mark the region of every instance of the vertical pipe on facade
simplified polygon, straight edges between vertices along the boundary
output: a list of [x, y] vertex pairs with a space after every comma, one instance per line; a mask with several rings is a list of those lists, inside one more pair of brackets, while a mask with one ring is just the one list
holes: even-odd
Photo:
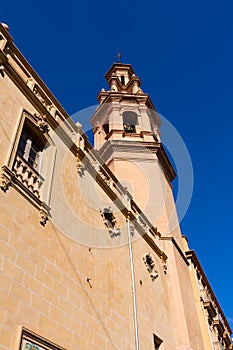
[[131, 274], [132, 291], [133, 297], [133, 301], [134, 319], [135, 337], [135, 342], [136, 350], [139, 350], [139, 345], [138, 326], [137, 309], [136, 296], [135, 277], [134, 270], [133, 257], [132, 244], [130, 228], [130, 220], [128, 215], [127, 222], [128, 241], [129, 247], [130, 260]]

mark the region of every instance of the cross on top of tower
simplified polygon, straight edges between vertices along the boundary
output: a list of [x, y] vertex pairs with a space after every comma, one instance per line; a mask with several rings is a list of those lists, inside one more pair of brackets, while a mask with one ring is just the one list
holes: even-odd
[[121, 63], [121, 60], [124, 54], [118, 49], [117, 56], [117, 63]]

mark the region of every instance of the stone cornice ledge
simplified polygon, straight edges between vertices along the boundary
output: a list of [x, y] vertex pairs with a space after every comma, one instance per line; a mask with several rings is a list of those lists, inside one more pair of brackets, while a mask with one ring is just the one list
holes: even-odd
[[174, 246], [178, 252], [182, 259], [183, 259], [187, 266], [189, 266], [189, 263], [185, 255], [179, 246], [174, 238], [175, 237], [160, 237], [160, 240], [166, 241], [170, 241]]
[[194, 265], [198, 269], [203, 281], [206, 285], [216, 305], [218, 310], [221, 315], [225, 325], [230, 334], [232, 334], [232, 330], [226, 318], [218, 301], [210, 284], [202, 267], [196, 254], [194, 250], [189, 250], [185, 252], [186, 257], [191, 260]]

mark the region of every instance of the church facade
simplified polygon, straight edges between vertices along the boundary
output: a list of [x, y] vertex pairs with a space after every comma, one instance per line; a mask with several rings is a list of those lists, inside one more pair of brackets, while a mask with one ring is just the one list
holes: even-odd
[[194, 251], [189, 248], [187, 240], [181, 233], [176, 213], [172, 190], [172, 181], [176, 175], [162, 144], [159, 130], [161, 121], [149, 96], [141, 90], [141, 82], [130, 64], [114, 63], [105, 76], [109, 87], [108, 91], [102, 89], [98, 95], [99, 107], [91, 118], [94, 136], [94, 148], [90, 143], [80, 123], [74, 123], [66, 112], [16, 47], [6, 25], [0, 24], [0, 187], [0, 350], [27, 350], [99, 349], [156, 350], [233, 350], [231, 339], [232, 331]]

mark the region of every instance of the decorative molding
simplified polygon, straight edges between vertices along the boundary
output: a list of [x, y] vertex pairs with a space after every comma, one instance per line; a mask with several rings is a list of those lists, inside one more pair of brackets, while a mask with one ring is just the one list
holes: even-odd
[[52, 105], [52, 103], [45, 95], [42, 91], [40, 87], [36, 84], [35, 84], [33, 88], [33, 92], [35, 95], [44, 106], [47, 110], [48, 108], [48, 107]]

